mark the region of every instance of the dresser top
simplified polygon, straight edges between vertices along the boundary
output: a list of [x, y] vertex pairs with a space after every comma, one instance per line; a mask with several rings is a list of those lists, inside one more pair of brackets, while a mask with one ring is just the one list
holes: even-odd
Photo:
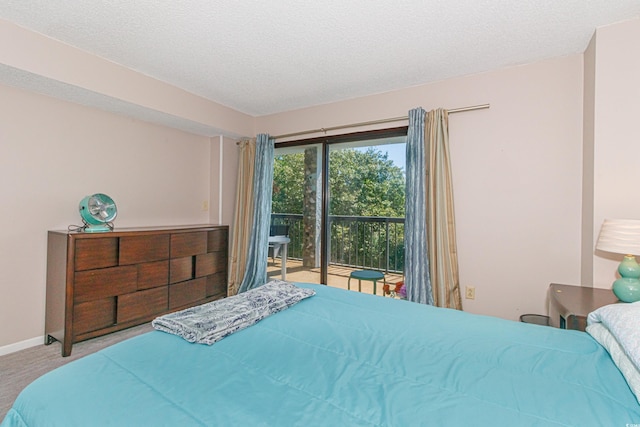
[[228, 228], [228, 225], [212, 224], [196, 224], [192, 225], [155, 226], [143, 227], [115, 227], [112, 231], [104, 232], [88, 232], [69, 230], [50, 230], [49, 233], [69, 235], [80, 236], [85, 236], [106, 237], [113, 234], [117, 235], [121, 233], [129, 234], [130, 233], [139, 233], [141, 234], [163, 232], [186, 232], [198, 229], [205, 229]]

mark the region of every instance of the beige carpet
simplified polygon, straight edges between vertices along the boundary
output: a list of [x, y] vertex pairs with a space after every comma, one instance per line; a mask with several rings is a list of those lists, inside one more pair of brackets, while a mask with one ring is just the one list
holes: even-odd
[[57, 342], [47, 346], [42, 345], [26, 349], [0, 357], [0, 421], [4, 418], [19, 393], [31, 382], [42, 375], [62, 365], [100, 350], [113, 344], [153, 329], [149, 323], [132, 328], [82, 342], [73, 345], [71, 356], [62, 358], [61, 353], [61, 344]]

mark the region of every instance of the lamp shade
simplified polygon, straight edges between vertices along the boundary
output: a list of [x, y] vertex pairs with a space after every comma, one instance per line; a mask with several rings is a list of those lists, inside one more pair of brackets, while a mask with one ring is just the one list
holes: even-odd
[[610, 219], [605, 219], [602, 225], [596, 246], [596, 249], [603, 251], [628, 255], [640, 255], [640, 220]]

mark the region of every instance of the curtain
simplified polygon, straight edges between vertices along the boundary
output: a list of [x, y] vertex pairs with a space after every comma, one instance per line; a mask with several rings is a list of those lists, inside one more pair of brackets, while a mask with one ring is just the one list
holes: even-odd
[[458, 309], [462, 309], [458, 275], [458, 265], [456, 241], [453, 196], [449, 148], [448, 123], [448, 112], [443, 109], [431, 110], [427, 115], [425, 131], [425, 143], [427, 182], [426, 218], [429, 254], [429, 270], [434, 302], [436, 306]]
[[247, 140], [239, 142], [239, 148], [240, 152], [238, 166], [234, 223], [229, 264], [228, 296], [236, 295], [242, 281], [247, 263], [247, 255], [250, 237], [250, 231], [252, 227], [254, 204], [253, 199], [254, 195], [253, 178], [254, 180], [256, 144], [256, 140]]
[[405, 213], [405, 286], [407, 299], [411, 301], [426, 304], [434, 304], [430, 278], [427, 241], [426, 214], [426, 186], [424, 142], [425, 128], [425, 112], [421, 107], [409, 111], [409, 121], [406, 148], [406, 190]]
[[267, 279], [268, 244], [270, 218], [271, 214], [273, 175], [274, 149], [274, 140], [269, 138], [268, 134], [259, 134], [256, 139], [255, 170], [253, 178], [253, 217], [246, 257], [247, 261], [243, 279], [238, 289], [240, 293], [257, 287], [266, 283]]

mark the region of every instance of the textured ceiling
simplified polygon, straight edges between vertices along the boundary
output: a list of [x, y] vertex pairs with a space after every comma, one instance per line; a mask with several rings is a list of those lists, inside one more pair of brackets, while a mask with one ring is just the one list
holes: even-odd
[[188, 0], [1, 0], [0, 17], [250, 115], [258, 116], [374, 94], [430, 82], [584, 51], [596, 27], [640, 16], [640, 0], [325, 0], [316, 2], [296, 0]]

